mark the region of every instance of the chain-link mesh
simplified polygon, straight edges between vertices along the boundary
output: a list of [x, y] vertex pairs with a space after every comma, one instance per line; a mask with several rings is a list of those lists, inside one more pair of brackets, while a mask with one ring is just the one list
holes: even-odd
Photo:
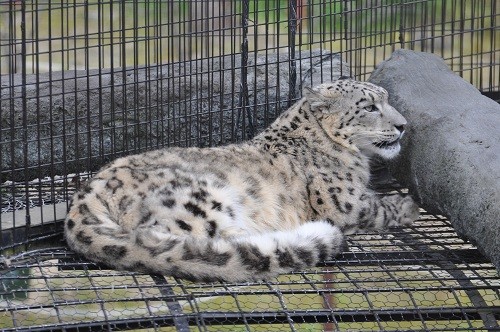
[[461, 330], [466, 331], [499, 328], [500, 316], [500, 277], [492, 265], [478, 251], [474, 246], [458, 238], [447, 219], [424, 212], [421, 219], [411, 228], [395, 229], [385, 233], [353, 236], [349, 237], [350, 249], [337, 259], [313, 270], [284, 275], [267, 282], [234, 284], [227, 283], [201, 284], [161, 276], [119, 272], [99, 267], [74, 255], [64, 247], [26, 252], [12, 258], [12, 269], [2, 273], [0, 292], [0, 324], [6, 331], [27, 329], [36, 330], [62, 329], [84, 331], [135, 329], [149, 328], [153, 330], [172, 331], [206, 330], [213, 331], [257, 331], [408, 330]]

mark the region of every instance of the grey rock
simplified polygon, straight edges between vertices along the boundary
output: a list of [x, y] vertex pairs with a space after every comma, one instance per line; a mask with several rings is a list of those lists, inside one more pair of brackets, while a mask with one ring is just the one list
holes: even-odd
[[106, 162], [119, 156], [167, 146], [213, 146], [246, 139], [264, 128], [283, 110], [299, 97], [302, 87], [336, 79], [342, 75], [349, 75], [349, 69], [337, 54], [322, 50], [297, 52], [291, 61], [291, 53], [275, 54], [251, 54], [242, 59], [241, 55], [230, 55], [208, 59], [137, 68], [42, 73], [38, 75], [15, 75], [2, 77], [0, 108], [0, 146], [1, 180], [22, 180], [98, 169]]
[[408, 119], [407, 133], [403, 140], [402, 153], [400, 158], [391, 163], [390, 167], [397, 179], [409, 188], [423, 207], [432, 212], [441, 214], [449, 217], [455, 230], [462, 236], [470, 240], [500, 269], [500, 105], [492, 100], [484, 96], [473, 86], [451, 71], [442, 59], [432, 54], [403, 50], [398, 50], [393, 53], [390, 59], [380, 64], [370, 77], [370, 81], [387, 89], [390, 95], [390, 103]]

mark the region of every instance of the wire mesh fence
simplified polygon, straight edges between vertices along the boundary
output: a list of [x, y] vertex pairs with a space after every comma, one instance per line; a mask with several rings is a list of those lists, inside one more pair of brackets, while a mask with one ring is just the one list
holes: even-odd
[[470, 244], [457, 237], [448, 221], [442, 217], [425, 213], [414, 227], [382, 234], [372, 234], [349, 237], [350, 251], [314, 270], [292, 273], [267, 282], [235, 284], [197, 284], [155, 275], [145, 275], [107, 270], [76, 257], [64, 247], [41, 250], [22, 254], [12, 258], [14, 269], [3, 276], [0, 303], [0, 324], [6, 331], [27, 329], [45, 331], [52, 329], [71, 331], [94, 331], [130, 329], [224, 331], [303, 331], [362, 330], [491, 331], [499, 329], [500, 313], [500, 278], [493, 266]]
[[103, 164], [119, 156], [169, 146], [214, 146], [251, 138], [300, 97], [302, 87], [348, 75], [367, 80], [377, 63], [389, 57], [393, 49], [404, 48], [437, 53], [451, 68], [485, 94], [500, 102], [500, 2], [484, 0], [434, 0], [396, 1], [339, 0], [145, 1], [0, 1], [0, 212], [1, 255], [14, 257], [14, 269], [0, 272], [0, 327], [8, 329], [49, 329], [83, 330], [160, 328], [166, 325], [178, 330], [199, 329], [233, 330], [438, 329], [478, 330], [499, 327], [499, 279], [493, 268], [472, 246], [458, 239], [444, 218], [428, 215], [415, 227], [398, 233], [351, 237], [351, 251], [322, 269], [288, 275], [269, 283], [237, 285], [201, 285], [160, 277], [110, 271], [81, 260], [63, 247], [60, 221], [65, 217], [69, 199], [76, 188]]

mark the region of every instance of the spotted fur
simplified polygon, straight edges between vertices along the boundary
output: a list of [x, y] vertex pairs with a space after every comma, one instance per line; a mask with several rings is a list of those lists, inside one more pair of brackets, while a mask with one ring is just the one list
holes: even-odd
[[386, 90], [371, 84], [345, 79], [304, 90], [304, 97], [282, 115], [266, 130], [249, 142], [217, 148], [171, 148], [120, 158], [104, 168], [76, 194], [65, 222], [65, 236], [70, 247], [92, 260], [119, 269], [156, 273], [203, 281], [221, 280], [236, 281], [267, 279], [282, 273], [314, 266], [324, 260], [333, 258], [343, 250], [345, 241], [342, 233], [351, 233], [408, 224], [418, 217], [418, 209], [410, 197], [395, 196], [379, 197], [368, 189], [369, 175], [368, 159], [375, 154], [389, 159], [397, 154], [406, 121], [388, 102]]

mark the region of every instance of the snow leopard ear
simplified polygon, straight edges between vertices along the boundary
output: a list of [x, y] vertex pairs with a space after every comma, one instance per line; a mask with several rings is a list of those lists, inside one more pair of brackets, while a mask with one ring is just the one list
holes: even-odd
[[316, 112], [321, 111], [319, 112], [327, 113], [332, 107], [336, 102], [336, 99], [330, 93], [328, 96], [324, 95], [321, 91], [321, 85], [320, 87], [314, 88], [309, 87], [305, 87], [303, 91], [303, 95], [309, 103], [311, 108], [311, 111]]

